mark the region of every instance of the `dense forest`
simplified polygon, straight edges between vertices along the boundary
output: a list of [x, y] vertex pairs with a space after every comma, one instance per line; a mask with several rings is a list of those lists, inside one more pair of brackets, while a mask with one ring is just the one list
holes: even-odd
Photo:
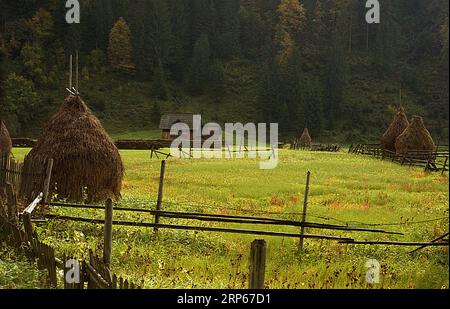
[[166, 111], [185, 111], [201, 113], [206, 121], [229, 122], [278, 122], [284, 138], [300, 133], [306, 125], [313, 137], [325, 140], [348, 141], [376, 140], [399, 105], [404, 106], [409, 116], [417, 114], [425, 117], [426, 124], [435, 138], [448, 139], [448, 86], [449, 68], [448, 0], [380, 0], [381, 20], [380, 24], [368, 24], [365, 19], [367, 9], [363, 0], [81, 0], [81, 23], [68, 25], [64, 0], [0, 0], [0, 45], [3, 55], [0, 87], [5, 94], [1, 102], [1, 115], [14, 135], [35, 136], [42, 124], [61, 102], [68, 83], [69, 55], [79, 53], [79, 88], [83, 97], [109, 130], [138, 130], [156, 128], [161, 114]]

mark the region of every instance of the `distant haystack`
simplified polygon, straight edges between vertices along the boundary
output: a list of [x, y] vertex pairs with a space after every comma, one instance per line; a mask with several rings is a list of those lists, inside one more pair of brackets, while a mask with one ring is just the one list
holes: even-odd
[[71, 95], [67, 97], [57, 113], [51, 118], [44, 128], [36, 145], [29, 154], [29, 158], [41, 162], [52, 157], [54, 161], [52, 177], [52, 185], [55, 184], [57, 194], [61, 197], [79, 201], [83, 199], [85, 192], [89, 201], [101, 201], [107, 198], [119, 199], [124, 169], [123, 164], [117, 148], [102, 126], [100, 122], [93, 114], [80, 97]]
[[436, 147], [431, 136], [429, 132], [424, 125], [423, 118], [418, 116], [413, 116], [411, 124], [408, 127], [397, 139], [395, 145], [397, 154], [405, 154], [410, 150], [433, 151], [437, 148]]
[[399, 108], [399, 109], [389, 127], [383, 135], [381, 139], [381, 145], [383, 149], [395, 152], [396, 150], [395, 146], [396, 140], [405, 130], [409, 125], [408, 120], [403, 108]]
[[12, 148], [12, 142], [8, 131], [6, 127], [3, 122], [3, 121], [0, 120], [0, 154], [6, 153], [10, 153]]
[[310, 147], [311, 145], [312, 139], [307, 128], [305, 128], [300, 138], [299, 139], [299, 146], [303, 148]]

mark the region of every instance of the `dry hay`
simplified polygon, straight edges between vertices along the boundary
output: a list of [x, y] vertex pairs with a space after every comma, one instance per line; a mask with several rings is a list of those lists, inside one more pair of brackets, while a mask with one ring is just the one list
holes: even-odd
[[4, 121], [0, 121], [0, 154], [5, 153], [10, 153], [12, 148], [12, 142], [8, 131], [6, 127], [3, 122]]
[[79, 96], [69, 96], [64, 101], [58, 112], [47, 122], [35, 146], [29, 154], [30, 159], [40, 161], [52, 158], [54, 161], [52, 177], [52, 187], [55, 183], [57, 196], [71, 200], [81, 201], [86, 193], [89, 201], [103, 201], [107, 198], [119, 199], [124, 169], [123, 164], [117, 148], [102, 126], [100, 122], [82, 100]]
[[429, 132], [426, 128], [424, 124], [423, 118], [418, 116], [413, 116], [410, 124], [406, 130], [397, 138], [395, 145], [397, 154], [404, 154], [411, 150], [426, 151], [435, 151], [436, 147], [431, 136]]
[[307, 128], [305, 128], [300, 138], [299, 139], [299, 146], [302, 147], [310, 147], [311, 145], [312, 139]]
[[399, 108], [399, 109], [389, 127], [383, 135], [381, 139], [381, 145], [383, 149], [388, 150], [394, 152], [396, 151], [395, 143], [397, 138], [402, 134], [409, 125], [408, 120], [403, 108]]

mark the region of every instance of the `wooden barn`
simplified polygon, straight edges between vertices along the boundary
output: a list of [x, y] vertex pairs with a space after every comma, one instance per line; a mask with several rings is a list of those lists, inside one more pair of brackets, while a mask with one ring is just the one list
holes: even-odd
[[161, 131], [161, 139], [167, 140], [171, 140], [176, 138], [179, 135], [175, 135], [171, 136], [170, 131], [172, 126], [177, 123], [182, 123], [186, 124], [190, 127], [191, 131], [191, 138], [192, 140], [193, 132], [193, 118], [194, 114], [192, 113], [168, 113], [163, 115], [162, 116], [160, 122], [159, 128]]

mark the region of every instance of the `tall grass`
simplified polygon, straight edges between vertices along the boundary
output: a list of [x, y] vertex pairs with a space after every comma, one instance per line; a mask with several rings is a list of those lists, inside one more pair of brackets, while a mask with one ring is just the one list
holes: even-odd
[[[360, 240], [428, 241], [448, 232], [448, 218], [419, 224], [413, 222], [448, 217], [449, 186], [448, 177], [435, 173], [429, 174], [418, 168], [410, 168], [371, 158], [340, 153], [317, 153], [281, 150], [278, 167], [273, 170], [260, 170], [256, 159], [228, 160], [224, 159], [168, 160], [166, 169], [163, 210], [196, 211], [210, 213], [256, 215], [299, 220], [303, 202], [306, 172], [312, 171], [308, 221], [359, 226], [366, 224], [395, 224], [378, 227], [406, 234], [401, 236], [379, 234], [308, 230], [307, 232], [350, 237]], [[306, 240], [305, 253], [298, 255], [296, 239], [264, 237], [268, 242], [266, 285], [270, 288], [448, 288], [449, 277], [448, 262], [448, 248], [437, 247], [424, 249], [413, 255], [407, 253], [414, 248], [407, 247], [346, 245], [331, 241]], [[248, 257], [250, 245], [255, 236], [204, 232], [161, 230], [156, 240], [151, 229], [114, 226], [113, 237], [112, 270], [118, 274], [144, 284], [148, 288], [246, 288], [248, 279]], [[159, 159], [151, 159], [148, 151], [121, 151], [126, 170], [120, 206], [153, 209], [157, 195], [160, 163]], [[101, 254], [102, 242], [102, 226], [54, 221], [38, 226], [40, 238], [55, 246], [59, 254], [69, 253], [84, 257], [90, 248]], [[379, 284], [367, 285], [365, 264], [368, 259], [377, 259], [381, 265]], [[103, 211], [63, 209], [53, 208], [51, 212], [103, 219]], [[162, 218], [162, 223], [172, 223], [251, 228], [255, 226], [228, 225]], [[144, 214], [122, 213], [116, 211], [113, 216], [117, 219], [152, 221], [153, 217]], [[265, 226], [260, 229], [295, 233], [299, 230], [295, 228]], [[27, 150], [15, 150], [16, 157], [22, 157]]]

